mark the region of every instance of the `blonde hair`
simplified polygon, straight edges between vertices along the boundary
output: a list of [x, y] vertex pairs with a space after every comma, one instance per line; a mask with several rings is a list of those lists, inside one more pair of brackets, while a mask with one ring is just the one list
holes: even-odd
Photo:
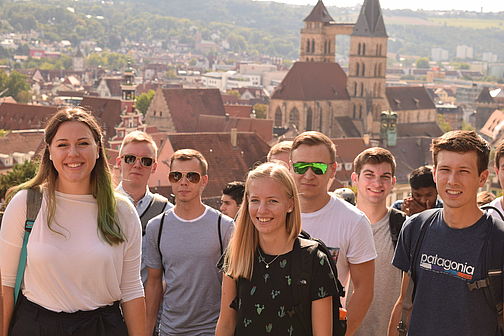
[[158, 149], [156, 144], [152, 137], [148, 134], [142, 131], [136, 130], [129, 133], [123, 139], [119, 152], [121, 156], [123, 153], [123, 148], [130, 143], [140, 143], [144, 142], [150, 144], [152, 147], [154, 151], [154, 160], [156, 160], [157, 156]]
[[254, 257], [258, 244], [258, 233], [250, 218], [248, 203], [249, 197], [249, 188], [251, 183], [255, 180], [263, 178], [270, 178], [284, 186], [284, 189], [289, 198], [293, 199], [293, 212], [287, 213], [286, 220], [286, 230], [289, 235], [289, 239], [295, 239], [301, 231], [301, 220], [299, 199], [295, 182], [288, 170], [284, 165], [268, 162], [258, 166], [253, 170], [249, 172], [245, 184], [245, 190], [244, 199], [240, 208], [235, 229], [224, 257], [224, 267], [226, 274], [236, 279], [239, 277], [245, 278], [250, 280], [253, 272]]

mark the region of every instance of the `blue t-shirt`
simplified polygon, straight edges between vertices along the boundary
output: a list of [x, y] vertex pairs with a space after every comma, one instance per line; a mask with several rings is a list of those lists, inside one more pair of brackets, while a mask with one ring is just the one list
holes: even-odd
[[[418, 258], [414, 263], [416, 270], [416, 291], [408, 335], [443, 336], [453, 335], [462, 336], [486, 335], [491, 336], [497, 335], [497, 322], [495, 310], [486, 299], [483, 290], [468, 290], [467, 283], [482, 279], [481, 259], [483, 248], [492, 219], [489, 215], [485, 214], [472, 226], [462, 229], [451, 228], [444, 222], [442, 210], [434, 210], [433, 222], [426, 232], [422, 243], [419, 249]], [[393, 261], [393, 265], [405, 272], [410, 270], [410, 252], [414, 247], [419, 235], [421, 220], [415, 215], [407, 220], [401, 232]], [[504, 236], [503, 226], [499, 224], [495, 233]]]

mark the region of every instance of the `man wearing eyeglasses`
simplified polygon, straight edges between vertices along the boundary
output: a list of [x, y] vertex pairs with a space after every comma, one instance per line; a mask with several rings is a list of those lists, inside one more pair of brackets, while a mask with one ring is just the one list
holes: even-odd
[[352, 281], [354, 290], [351, 300], [346, 303], [348, 326], [346, 336], [352, 336], [358, 328], [364, 318], [373, 298], [374, 274], [374, 260], [377, 255], [375, 249], [372, 231], [368, 220], [364, 214], [352, 205], [328, 193], [328, 186], [331, 179], [336, 175], [336, 151], [334, 143], [325, 135], [319, 132], [310, 131], [298, 135], [293, 142], [290, 159], [290, 169], [297, 186], [300, 197], [302, 216], [302, 228], [312, 236], [321, 239], [329, 248], [336, 262], [338, 273], [338, 277], [342, 284], [348, 286], [349, 277]]
[[[148, 185], [148, 181], [151, 175], [155, 172], [157, 165], [157, 145], [150, 135], [144, 132], [136, 130], [127, 134], [123, 140], [120, 150], [120, 155], [116, 160], [116, 164], [119, 168], [121, 173], [121, 179], [116, 191], [126, 195], [135, 206], [142, 225], [142, 233], [145, 234], [145, 229], [149, 220], [162, 213], [167, 209], [174, 206], [164, 196], [150, 191]], [[143, 259], [141, 268], [142, 282], [145, 284], [147, 276], [147, 272]], [[142, 255], [146, 254], [143, 247]]]
[[[148, 334], [153, 330], [161, 298], [164, 298], [160, 324], [160, 335], [194, 335], [207, 336], [214, 335], [220, 308], [221, 286], [221, 275], [215, 266], [228, 243], [234, 225], [231, 218], [202, 203], [202, 193], [208, 182], [208, 163], [200, 152], [190, 149], [175, 151], [170, 161], [169, 179], [175, 199], [175, 207], [148, 222], [146, 234], [146, 262], [148, 269], [148, 278], [146, 286], [147, 320]], [[166, 289], [163, 294], [162, 285], [163, 276], [166, 283]]]

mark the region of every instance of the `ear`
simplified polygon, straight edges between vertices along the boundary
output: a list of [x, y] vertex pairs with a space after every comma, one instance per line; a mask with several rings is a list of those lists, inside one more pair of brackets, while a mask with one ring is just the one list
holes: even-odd
[[479, 187], [483, 187], [484, 183], [485, 184], [487, 179], [489, 175], [489, 170], [487, 169], [481, 173], [479, 177], [480, 179], [479, 183]]
[[156, 171], [157, 167], [157, 162], [154, 162], [151, 168], [151, 174], [152, 174]]
[[330, 178], [334, 178], [336, 173], [337, 165], [338, 165], [337, 162], [335, 162], [331, 164], [329, 168], [330, 170]]
[[392, 186], [395, 187], [397, 180], [396, 176], [393, 176], [392, 181]]
[[205, 175], [201, 177], [201, 190], [203, 190], [206, 186], [208, 183], [208, 175]]
[[358, 174], [356, 172], [352, 172], [351, 177], [352, 185], [355, 186], [358, 182]]
[[116, 160], [116, 166], [120, 168], [121, 168], [122, 162], [122, 160], [120, 156], [117, 156], [115, 162]]

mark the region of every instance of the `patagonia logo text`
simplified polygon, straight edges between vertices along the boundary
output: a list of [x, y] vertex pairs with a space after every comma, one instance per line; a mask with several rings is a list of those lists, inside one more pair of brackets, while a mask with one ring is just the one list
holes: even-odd
[[468, 265], [467, 262], [463, 263], [447, 259], [442, 258], [437, 255], [432, 255], [422, 254], [420, 261], [420, 267], [424, 269], [447, 274], [454, 276], [461, 279], [472, 280], [474, 273], [474, 266]]

